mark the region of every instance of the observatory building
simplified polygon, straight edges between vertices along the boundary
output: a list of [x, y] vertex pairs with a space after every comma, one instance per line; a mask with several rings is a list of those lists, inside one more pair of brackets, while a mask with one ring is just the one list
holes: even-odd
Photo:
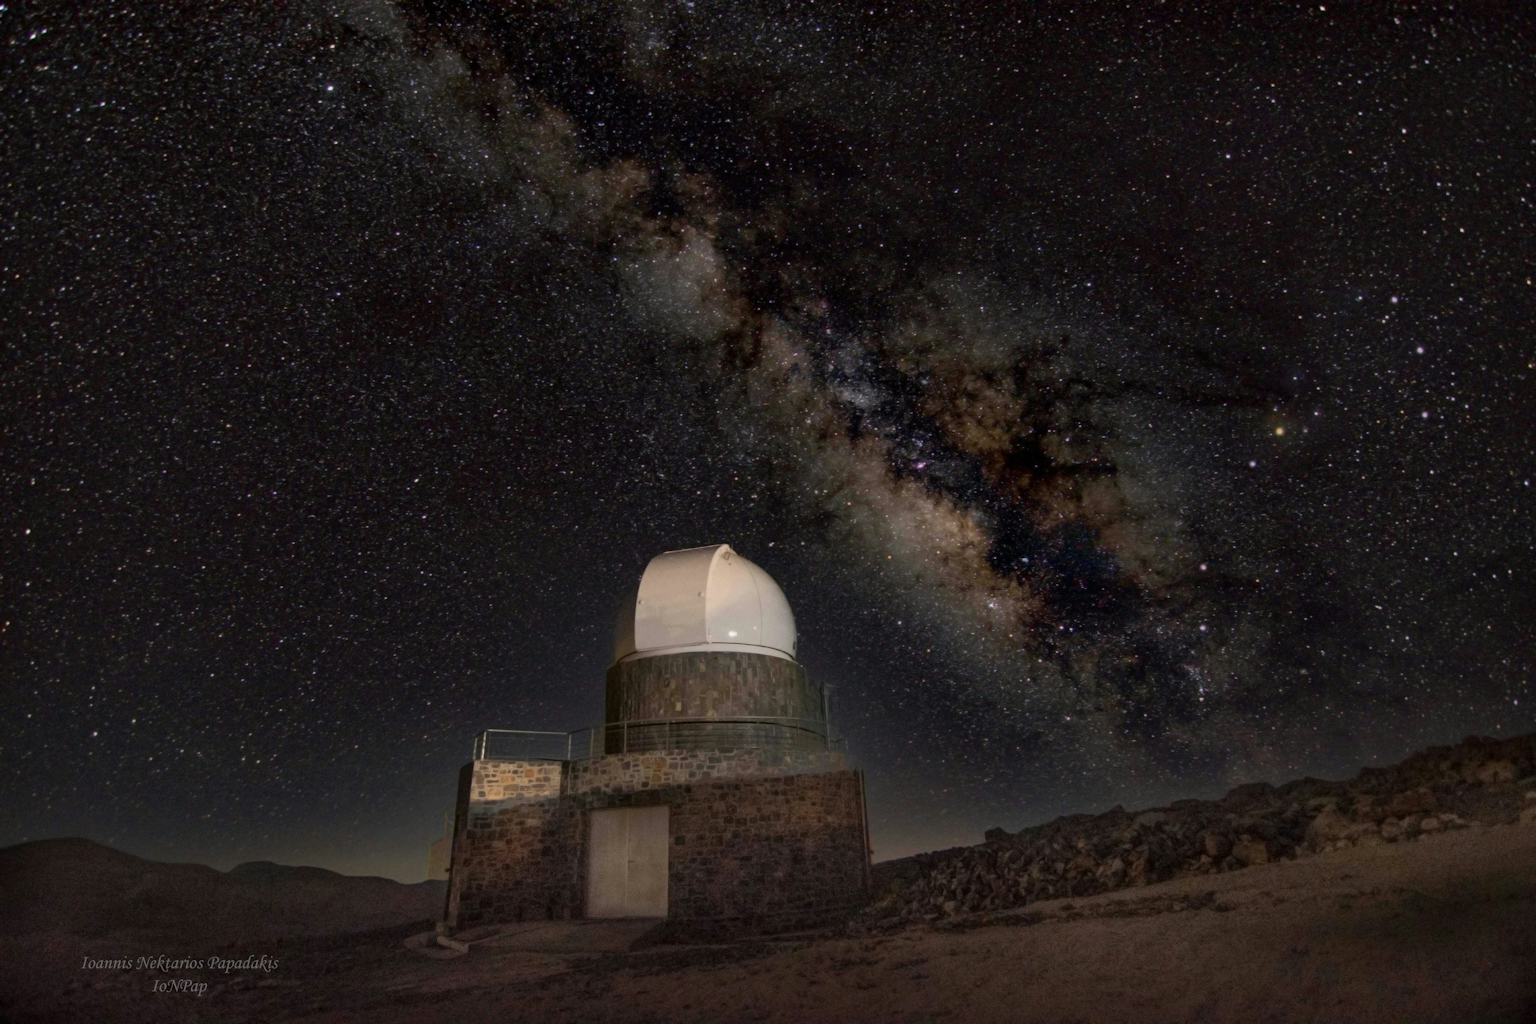
[[454, 821], [445, 926], [451, 931], [504, 922], [544, 919], [635, 917], [665, 918], [678, 932], [724, 934], [792, 928], [819, 922], [857, 906], [869, 886], [869, 850], [862, 773], [849, 768], [830, 731], [827, 694], [797, 663], [795, 620], [783, 592], [764, 570], [722, 544], [662, 553], [649, 562], [636, 588], [620, 606], [601, 724], [567, 734], [490, 729], [476, 740], [474, 759], [461, 770]]

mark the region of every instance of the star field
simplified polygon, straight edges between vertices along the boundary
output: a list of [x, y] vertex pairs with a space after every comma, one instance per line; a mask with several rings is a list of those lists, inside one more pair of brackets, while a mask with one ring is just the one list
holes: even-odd
[[868, 778], [876, 858], [960, 843], [1061, 813], [1203, 795], [1249, 779], [1342, 772], [1434, 742], [1535, 729], [1536, 246], [1536, 21], [1507, 12], [1310, 5], [1233, 14], [1229, 7], [787, 5], [665, 2], [488, 5], [372, 2], [170, 12], [108, 3], [51, 8], [1, 4], [5, 208], [0, 243], [6, 331], [0, 386], [0, 674], [6, 693], [3, 843], [78, 833], [151, 857], [228, 864], [261, 858], [417, 879], [474, 734], [485, 728], [568, 729], [598, 721], [614, 606], [655, 552], [727, 541], [778, 579], [796, 611], [806, 669], [833, 687], [833, 718]]

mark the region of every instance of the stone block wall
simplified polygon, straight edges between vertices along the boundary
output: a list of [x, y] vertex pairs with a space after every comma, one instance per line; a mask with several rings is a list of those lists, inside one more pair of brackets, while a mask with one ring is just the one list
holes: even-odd
[[749, 749], [729, 751], [662, 751], [647, 753], [619, 754], [568, 764], [564, 791], [569, 794], [607, 794], [642, 791], [718, 779], [801, 774], [834, 771], [846, 768], [846, 761], [842, 753], [822, 750], [771, 750]]
[[572, 763], [475, 761], [462, 771], [446, 921], [453, 931], [489, 923], [582, 917], [585, 889], [587, 814], [595, 810], [664, 804], [669, 807], [669, 917], [675, 926], [706, 935], [817, 925], [862, 903], [867, 887], [869, 863], [861, 777], [836, 752], [775, 752], [754, 750], [625, 755]]
[[557, 761], [516, 761], [478, 760], [472, 763], [472, 801], [478, 803], [527, 799], [542, 799], [559, 795], [563, 784], [565, 763]]
[[672, 846], [669, 852], [669, 908], [673, 934], [710, 935], [779, 930], [824, 924], [860, 906], [867, 887], [869, 866], [862, 797], [862, 776], [851, 770], [816, 774], [708, 783], [687, 787], [686, 797], [671, 805]]
[[579, 809], [559, 799], [566, 766], [560, 762], [501, 761], [477, 760], [461, 769], [445, 920], [457, 929], [493, 922], [564, 918], [579, 914], [575, 869], [580, 823]]
[[[613, 665], [607, 673], [605, 721], [609, 723], [673, 719], [742, 717], [797, 720], [808, 732], [798, 733], [785, 726], [770, 728], [733, 723], [694, 725], [666, 738], [673, 746], [680, 742], [695, 749], [722, 748], [764, 743], [781, 746], [820, 746], [826, 730], [822, 688], [808, 679], [801, 665], [786, 659], [752, 652], [683, 652], [633, 659]], [[628, 750], [659, 746], [662, 737], [652, 737], [643, 729], [630, 731]], [[610, 726], [606, 749], [610, 754], [621, 751], [620, 738]]]

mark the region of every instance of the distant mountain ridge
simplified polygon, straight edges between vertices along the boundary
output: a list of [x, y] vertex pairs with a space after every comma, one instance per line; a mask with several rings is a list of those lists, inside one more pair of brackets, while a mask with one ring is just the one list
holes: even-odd
[[406, 884], [379, 877], [346, 876], [321, 868], [249, 861], [224, 873], [206, 865], [153, 862], [84, 838], [38, 840], [0, 849], [0, 934], [15, 936], [42, 933], [120, 939], [134, 944], [162, 942], [184, 949], [188, 944], [214, 945], [355, 932], [436, 919], [442, 908], [447, 886], [440, 881]]

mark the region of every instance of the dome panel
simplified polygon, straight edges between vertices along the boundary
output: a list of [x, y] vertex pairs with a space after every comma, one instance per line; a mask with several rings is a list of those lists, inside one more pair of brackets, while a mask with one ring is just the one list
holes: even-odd
[[706, 619], [704, 610], [714, 548], [697, 548], [665, 553], [651, 559], [639, 585], [635, 607], [635, 645], [637, 650], [694, 645], [708, 642]]
[[780, 588], [761, 568], [723, 544], [666, 552], [653, 558], [647, 566], [633, 600], [621, 605], [615, 637], [615, 660], [685, 650], [744, 650], [794, 660], [796, 636], [793, 615]]
[[787, 651], [793, 658], [797, 645], [797, 634], [794, 616], [786, 597], [776, 583], [768, 574], [752, 563], [748, 563], [755, 572], [761, 609], [763, 630], [760, 642], [767, 647]]
[[705, 615], [707, 642], [761, 643], [761, 606], [757, 587], [749, 563], [726, 546], [713, 560], [706, 595]]

